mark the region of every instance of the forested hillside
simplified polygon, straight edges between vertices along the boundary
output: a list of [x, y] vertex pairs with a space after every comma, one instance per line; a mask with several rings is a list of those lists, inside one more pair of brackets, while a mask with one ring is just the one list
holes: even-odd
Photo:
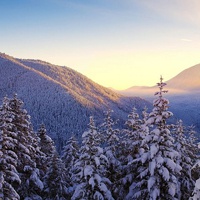
[[186, 127], [181, 120], [174, 124], [169, 121], [173, 114], [169, 109], [169, 102], [165, 97], [165, 85], [162, 78], [158, 84], [158, 91], [151, 110], [144, 109], [140, 115], [135, 107], [130, 112], [125, 118], [125, 128], [115, 128], [116, 121], [112, 117], [114, 113], [111, 109], [104, 113], [104, 119], [100, 125], [96, 126], [93, 115], [88, 119], [89, 123], [87, 129], [82, 132], [82, 136], [81, 145], [75, 136], [70, 137], [63, 148], [60, 156], [57, 152], [53, 140], [48, 136], [44, 124], [40, 126], [37, 132], [33, 132], [33, 127], [30, 121], [30, 117], [23, 106], [23, 102], [15, 95], [11, 98], [5, 97], [0, 108], [0, 199], [27, 200], [78, 200], [82, 199], [89, 200], [137, 200], [141, 199], [150, 200], [198, 200], [200, 196], [200, 167], [198, 162], [199, 156], [199, 150], [193, 127]]
[[94, 115], [96, 123], [98, 123], [103, 119], [104, 111], [111, 109], [115, 111], [113, 115], [114, 119], [119, 119], [119, 124], [123, 125], [125, 116], [127, 116], [128, 112], [135, 106], [140, 113], [145, 104], [149, 108], [149, 103], [141, 98], [135, 97], [125, 97], [95, 83], [86, 77], [75, 71], [67, 67], [56, 66], [42, 61], [34, 60], [28, 60], [16, 59], [5, 54], [0, 54], [0, 73], [1, 77], [0, 82], [0, 100], [6, 95], [10, 97], [17, 93], [19, 98], [25, 102], [25, 107], [31, 115], [31, 120], [36, 130], [39, 127], [41, 123], [45, 123], [48, 134], [56, 141], [57, 146], [62, 146], [64, 141], [66, 141], [72, 134], [76, 134], [80, 137], [87, 126], [89, 116]]

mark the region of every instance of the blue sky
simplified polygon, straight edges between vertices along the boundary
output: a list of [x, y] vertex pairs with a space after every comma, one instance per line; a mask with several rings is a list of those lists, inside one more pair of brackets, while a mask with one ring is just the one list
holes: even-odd
[[196, 64], [200, 63], [200, 16], [199, 12], [200, 4], [198, 0], [123, 0], [24, 0], [7, 0], [5, 1], [0, 1], [0, 51], [15, 57], [22, 58], [41, 59], [55, 64], [68, 66], [84, 74], [96, 82], [102, 85], [119, 89], [124, 89], [136, 85], [153, 85], [158, 81], [161, 73], [166, 80], [171, 78], [180, 72], [184, 69]]

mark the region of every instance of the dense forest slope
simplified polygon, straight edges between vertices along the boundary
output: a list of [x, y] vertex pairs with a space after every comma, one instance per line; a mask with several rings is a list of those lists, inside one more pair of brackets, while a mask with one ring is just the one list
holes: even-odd
[[81, 135], [86, 128], [89, 121], [89, 116], [92, 115], [98, 124], [104, 117], [104, 111], [110, 109], [114, 110], [113, 117], [115, 119], [125, 119], [134, 106], [138, 109], [139, 113], [145, 105], [149, 106], [148, 102], [138, 97], [125, 97], [95, 83], [81, 74], [67, 67], [56, 66], [49, 63], [37, 60], [31, 60], [17, 59], [4, 54], [0, 54], [0, 73], [1, 77], [0, 82], [0, 100], [6, 95], [10, 97], [15, 93], [25, 102], [24, 106], [32, 117], [31, 119], [35, 129], [37, 129], [41, 123], [45, 124], [49, 135], [58, 143], [63, 142], [73, 134]]

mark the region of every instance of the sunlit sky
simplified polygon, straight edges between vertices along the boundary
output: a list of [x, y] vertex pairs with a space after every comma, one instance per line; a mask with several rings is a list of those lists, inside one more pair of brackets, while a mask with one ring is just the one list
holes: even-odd
[[196, 64], [200, 63], [200, 0], [5, 0], [0, 2], [0, 52], [19, 58], [27, 58], [44, 60], [54, 64], [67, 66], [74, 69], [90, 78], [101, 85], [118, 89], [125, 89], [135, 85], [142, 86], [152, 86], [158, 81], [161, 74], [167, 80], [173, 77], [183, 70]]

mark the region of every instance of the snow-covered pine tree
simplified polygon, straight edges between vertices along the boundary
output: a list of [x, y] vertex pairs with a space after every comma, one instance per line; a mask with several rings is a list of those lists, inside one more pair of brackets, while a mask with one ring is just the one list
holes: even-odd
[[44, 190], [43, 199], [52, 200], [66, 200], [71, 198], [68, 195], [68, 186], [66, 172], [67, 174], [64, 164], [56, 152], [54, 152], [53, 156], [50, 158], [49, 165], [47, 172], [44, 178]]
[[61, 158], [65, 166], [67, 174], [67, 180], [69, 188], [68, 187], [69, 196], [71, 196], [73, 192], [73, 184], [72, 179], [73, 169], [76, 161], [79, 157], [79, 148], [77, 138], [76, 140], [75, 136], [72, 136], [66, 143], [66, 144], [63, 148], [62, 156]]
[[18, 157], [15, 151], [15, 147], [17, 144], [17, 134], [12, 131], [12, 119], [8, 112], [9, 108], [8, 103], [8, 99], [4, 98], [3, 104], [0, 108], [0, 199], [12, 199], [19, 200], [20, 198], [19, 194], [15, 190], [17, 185], [18, 186], [21, 182], [17, 170], [16, 171]]
[[[166, 199], [171, 200], [178, 199], [179, 195], [179, 182], [178, 178], [181, 170], [181, 166], [179, 165], [177, 160], [179, 155], [174, 146], [174, 138], [171, 136], [170, 125], [167, 124], [167, 120], [172, 116], [172, 113], [168, 111], [168, 107], [169, 101], [162, 96], [168, 91], [163, 90], [166, 83], [163, 83], [163, 78], [161, 77], [158, 85], [160, 91], [155, 94], [159, 97], [153, 101], [153, 107], [154, 105], [153, 111], [149, 114], [149, 118], [147, 121], [149, 125], [153, 127], [149, 134], [145, 137], [142, 143], [140, 150], [140, 157], [136, 161], [140, 163], [137, 168], [137, 172], [139, 175], [136, 180], [135, 191], [132, 197], [129, 197], [129, 199], [153, 199], [151, 200]], [[149, 151], [142, 147], [145, 145], [149, 145]]]
[[14, 98], [10, 99], [7, 98], [7, 107], [5, 111], [9, 117], [10, 130], [15, 137], [16, 141], [15, 140], [16, 144], [14, 148], [17, 156], [17, 164], [16, 168], [18, 173], [21, 180], [21, 184], [17, 188], [16, 190], [20, 196], [21, 199], [37, 199], [37, 200], [41, 199], [40, 193], [43, 188], [43, 184], [40, 179], [39, 170], [36, 165], [36, 160], [35, 154], [37, 151], [35, 147], [34, 148], [35, 142], [35, 138], [34, 134], [30, 120], [30, 116], [28, 115], [26, 110], [22, 108], [23, 104], [21, 100], [17, 98], [17, 95], [14, 95]]
[[143, 138], [147, 136], [149, 133], [149, 127], [147, 122], [149, 115], [148, 111], [147, 113], [148, 108], [145, 106], [142, 112], [142, 121], [141, 126], [142, 136]]
[[137, 113], [137, 109], [134, 107], [128, 116], [128, 118], [125, 124], [127, 128], [123, 130], [122, 137], [121, 139], [120, 137], [120, 145], [119, 145], [121, 152], [120, 150], [120, 155], [119, 159], [121, 163], [121, 171], [116, 190], [115, 190], [117, 194], [115, 199], [120, 199], [128, 194], [130, 185], [134, 179], [135, 171], [135, 167], [136, 167], [135, 163], [127, 164], [130, 162], [134, 159], [136, 158], [136, 156], [138, 149], [138, 145], [140, 142], [140, 140], [138, 140], [141, 121], [139, 118], [139, 114]]
[[191, 200], [199, 200], [200, 198], [200, 168], [199, 153], [199, 149], [200, 147], [198, 142], [197, 144], [197, 138], [195, 137], [195, 133], [193, 125], [188, 128], [188, 133], [189, 137], [187, 139], [187, 148], [189, 151], [189, 155], [192, 161], [192, 163], [196, 162], [195, 163], [192, 168], [192, 176], [194, 180], [195, 178], [195, 184], [192, 195]]
[[141, 125], [142, 121], [139, 117], [139, 114], [137, 113], [137, 109], [134, 107], [132, 111], [128, 116], [128, 121], [127, 119], [126, 124], [128, 127], [127, 131], [126, 129], [127, 139], [128, 161], [129, 162], [136, 158], [141, 141], [142, 138], [143, 140], [141, 129]]
[[189, 198], [191, 195], [194, 187], [194, 183], [195, 183], [192, 177], [191, 171], [194, 164], [194, 163], [191, 158], [191, 156], [192, 154], [194, 158], [194, 156], [190, 149], [191, 149], [190, 143], [187, 141], [189, 140], [186, 135], [186, 129], [183, 125], [182, 120], [179, 120], [175, 127], [174, 133], [175, 139], [175, 147], [179, 154], [178, 161], [179, 164], [182, 168], [181, 173], [179, 177], [180, 187], [180, 199], [189, 199]]
[[41, 176], [44, 177], [45, 173], [46, 175], [47, 168], [48, 168], [50, 164], [50, 160], [56, 151], [55, 145], [53, 141], [47, 134], [47, 132], [44, 124], [41, 124], [38, 131], [37, 132], [38, 138], [39, 136], [39, 140], [38, 142], [40, 150], [42, 153], [40, 163]]
[[[200, 176], [195, 182], [195, 186], [193, 190], [192, 197], [191, 195], [190, 200], [199, 200], [200, 198]], [[199, 161], [192, 167], [195, 168], [200, 168], [200, 161]]]
[[39, 129], [37, 133], [37, 134], [39, 138], [39, 145], [41, 149], [42, 152], [48, 157], [52, 157], [54, 154], [56, 150], [54, 142], [47, 134], [47, 132], [44, 124], [41, 124]]
[[76, 160], [78, 159], [79, 155], [78, 156], [79, 149], [78, 142], [76, 138], [74, 137], [76, 136], [74, 136], [70, 137], [67, 141], [66, 144], [63, 148], [62, 155], [61, 159], [62, 159], [66, 169], [69, 174], [71, 174], [71, 167], [74, 166]]
[[106, 175], [108, 179], [112, 182], [112, 186], [111, 190], [114, 197], [114, 191], [117, 191], [118, 185], [118, 180], [121, 173], [121, 164], [119, 160], [119, 152], [118, 148], [119, 140], [119, 129], [114, 128], [114, 127], [117, 123], [118, 122], [114, 122], [111, 116], [111, 114], [113, 111], [109, 109], [105, 114], [104, 122], [101, 124], [100, 129], [100, 134], [103, 139], [104, 152], [106, 156], [108, 159], [108, 163], [107, 170], [108, 174]]
[[196, 131], [194, 129], [196, 128], [192, 125], [188, 127], [187, 130], [187, 136], [188, 134], [187, 141], [187, 147], [189, 156], [191, 159], [192, 165], [194, 165], [197, 161], [198, 160], [200, 159], [199, 153], [198, 140], [196, 136]]
[[82, 136], [82, 145], [80, 149], [80, 155], [79, 159], [75, 162], [75, 168], [73, 176], [74, 185], [75, 189], [74, 193], [71, 199], [74, 200], [82, 199], [83, 200], [93, 199], [98, 200], [113, 200], [113, 198], [109, 188], [110, 181], [104, 175], [106, 172], [108, 161], [107, 157], [103, 153], [103, 149], [99, 145], [99, 134], [96, 129], [92, 116], [90, 118], [89, 130], [84, 132]]
[[[146, 107], [142, 113], [143, 119], [140, 119], [138, 112], [137, 114], [137, 109], [134, 107], [132, 111], [128, 116], [128, 121], [127, 119], [126, 124], [128, 127], [125, 131], [126, 136], [125, 140], [126, 146], [127, 153], [126, 151], [127, 158], [125, 162], [123, 164], [123, 168], [121, 182], [121, 190], [119, 195], [119, 199], [123, 196], [124, 196], [128, 199], [133, 196], [135, 184], [135, 180], [137, 175], [136, 170], [137, 172], [138, 162], [134, 161], [137, 160], [140, 155], [139, 156], [139, 152], [141, 145], [142, 141], [144, 138], [148, 133], [148, 128], [146, 124], [146, 120], [147, 116]], [[144, 148], [148, 149], [147, 145], [142, 148]]]

